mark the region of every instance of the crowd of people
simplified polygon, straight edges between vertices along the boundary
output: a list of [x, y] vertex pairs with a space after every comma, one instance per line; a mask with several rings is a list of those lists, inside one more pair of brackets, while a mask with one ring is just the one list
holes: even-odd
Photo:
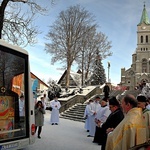
[[149, 98], [150, 96], [150, 84], [148, 83], [145, 82], [147, 81], [142, 81], [141, 83], [137, 83], [137, 87], [136, 85], [135, 90], [139, 90], [139, 94], [140, 93], [146, 97]]
[[[94, 99], [90, 99], [87, 103], [84, 114], [85, 122], [85, 128], [88, 133], [87, 137], [92, 137], [93, 141], [91, 142], [101, 145], [101, 150], [127, 150], [139, 146], [138, 148], [149, 140], [150, 136], [150, 104], [149, 102], [150, 98], [142, 93], [136, 97], [131, 94], [126, 94], [120, 101], [115, 97], [109, 97], [109, 90], [106, 86], [104, 97], [101, 99], [98, 95]], [[44, 116], [46, 107], [45, 103], [46, 95], [44, 94], [39, 101], [35, 101], [35, 133], [37, 130], [37, 136], [40, 140], [41, 136], [42, 128], [44, 124]], [[56, 94], [53, 99], [49, 102], [52, 109], [51, 111], [50, 124], [53, 125], [59, 125], [59, 110], [61, 105]], [[20, 116], [24, 116], [24, 98], [25, 97], [21, 96], [19, 101], [20, 109], [19, 107]], [[147, 146], [149, 145], [144, 145]]]
[[116, 97], [105, 97], [101, 99], [97, 96], [93, 99], [89, 100], [85, 109], [84, 116], [85, 120], [85, 124], [84, 128], [86, 129], [89, 134], [88, 137], [93, 137], [93, 143], [98, 143], [96, 144], [101, 145], [101, 150], [128, 150], [133, 148], [139, 146], [138, 148], [140, 149], [141, 143], [143, 147], [144, 142], [147, 147], [146, 142], [149, 140], [150, 136], [150, 105], [148, 99], [145, 95], [141, 95], [141, 94], [136, 97], [135, 97], [131, 94], [127, 94], [120, 100], [116, 99]]

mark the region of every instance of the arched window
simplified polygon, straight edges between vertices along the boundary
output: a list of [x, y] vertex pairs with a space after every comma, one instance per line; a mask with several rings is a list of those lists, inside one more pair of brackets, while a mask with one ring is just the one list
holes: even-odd
[[141, 36], [141, 43], [143, 43], [143, 36]]
[[147, 72], [147, 61], [148, 60], [144, 59], [142, 61], [142, 73]]
[[146, 35], [146, 43], [148, 43], [148, 35]]
[[129, 75], [132, 75], [130, 76], [134, 75], [134, 71], [132, 69], [129, 73]]

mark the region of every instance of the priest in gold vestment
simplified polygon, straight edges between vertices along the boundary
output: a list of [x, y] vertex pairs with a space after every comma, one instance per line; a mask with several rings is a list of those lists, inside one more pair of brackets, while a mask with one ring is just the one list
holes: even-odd
[[147, 99], [144, 95], [140, 95], [138, 96], [137, 97], [138, 103], [138, 107], [141, 108], [142, 108], [144, 123], [145, 121], [146, 126], [147, 140], [149, 140], [150, 138], [150, 111], [146, 108], [148, 100]]
[[131, 95], [126, 95], [122, 100], [121, 105], [124, 112], [126, 114], [125, 117], [120, 123], [114, 130], [112, 133], [108, 133], [107, 141], [106, 146], [106, 150], [130, 150], [128, 149], [139, 144], [146, 142], [146, 128], [143, 120], [142, 109], [137, 107], [138, 102], [134, 96], [130, 94]]

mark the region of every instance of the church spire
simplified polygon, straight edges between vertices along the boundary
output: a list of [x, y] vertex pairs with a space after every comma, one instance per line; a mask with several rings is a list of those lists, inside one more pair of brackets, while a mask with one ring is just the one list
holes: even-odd
[[140, 23], [137, 25], [141, 25], [143, 23], [148, 24], [146, 25], [150, 24], [148, 14], [145, 7], [145, 3], [144, 2], [144, 6], [141, 18]]

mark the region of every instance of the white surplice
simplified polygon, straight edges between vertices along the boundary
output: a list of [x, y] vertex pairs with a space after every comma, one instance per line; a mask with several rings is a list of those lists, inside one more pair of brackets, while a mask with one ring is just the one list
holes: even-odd
[[59, 123], [59, 110], [61, 106], [60, 102], [57, 100], [52, 100], [50, 103], [50, 105], [52, 108], [51, 114], [50, 123]]
[[89, 127], [90, 125], [89, 126], [90, 121], [89, 123], [90, 110], [90, 104], [87, 104], [84, 112], [85, 123], [84, 127], [87, 131], [88, 130], [91, 128]]
[[97, 115], [93, 113], [97, 112], [96, 113], [100, 110], [98, 109], [101, 109], [101, 104], [100, 106], [99, 102], [95, 102], [94, 100], [94, 102], [90, 104], [90, 113], [89, 120], [90, 124], [89, 128], [90, 126], [89, 135], [94, 137], [95, 133], [96, 126], [95, 119], [95, 115]]
[[101, 123], [104, 123], [110, 114], [111, 112], [109, 108], [109, 106], [104, 106], [106, 107], [100, 107], [102, 108], [98, 110], [100, 111], [98, 111], [95, 117], [97, 120], [101, 121]]

